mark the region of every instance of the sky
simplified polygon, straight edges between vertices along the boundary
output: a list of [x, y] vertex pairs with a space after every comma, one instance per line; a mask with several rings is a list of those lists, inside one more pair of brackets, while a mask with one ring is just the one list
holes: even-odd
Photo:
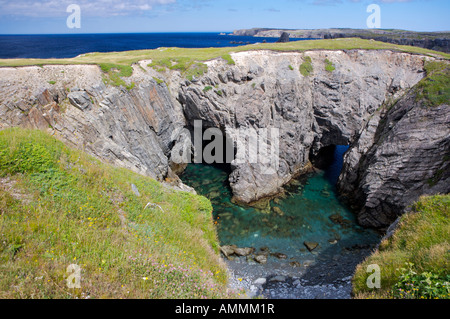
[[[113, 0], [0, 0], [0, 34], [48, 34], [81, 33], [119, 33], [142, 32], [230, 32], [237, 29], [246, 29], [256, 27], [295, 29], [309, 29], [338, 27], [359, 28], [367, 28], [367, 19], [371, 13], [366, 11], [369, 4], [378, 4], [381, 11], [381, 28], [388, 29], [392, 28], [419, 31], [450, 31], [450, 0], [278, 0], [274, 1], [262, 0]], [[67, 7], [74, 3], [80, 7], [80, 28], [69, 28], [66, 22], [72, 12], [66, 12]]]

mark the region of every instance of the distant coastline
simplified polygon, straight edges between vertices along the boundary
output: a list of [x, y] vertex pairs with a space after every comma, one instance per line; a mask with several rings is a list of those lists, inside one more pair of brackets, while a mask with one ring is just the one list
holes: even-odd
[[434, 32], [421, 32], [393, 29], [359, 29], [341, 28], [319, 29], [282, 29], [260, 28], [235, 30], [232, 35], [239, 36], [245, 36], [271, 38], [279, 38], [283, 32], [287, 32], [291, 38], [305, 38], [326, 39], [345, 38], [356, 37], [364, 39], [373, 39], [379, 41], [396, 44], [415, 46], [447, 53], [450, 53], [450, 31]]

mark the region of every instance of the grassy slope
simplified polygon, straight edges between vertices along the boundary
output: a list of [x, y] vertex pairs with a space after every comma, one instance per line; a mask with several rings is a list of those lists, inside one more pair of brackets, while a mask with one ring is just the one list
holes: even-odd
[[[435, 274], [450, 275], [450, 195], [438, 195], [429, 197], [422, 197], [413, 207], [414, 213], [410, 213], [403, 216], [396, 232], [391, 238], [382, 242], [378, 250], [357, 267], [353, 282], [354, 292], [357, 298], [392, 298], [392, 289], [399, 279], [401, 267], [405, 267], [406, 262], [413, 263], [417, 273], [430, 272]], [[366, 280], [372, 273], [366, 273], [367, 266], [377, 263], [381, 269], [381, 289], [369, 289], [366, 284]]]
[[60, 64], [103, 64], [130, 65], [141, 60], [152, 60], [161, 61], [167, 59], [188, 59], [194, 61], [206, 61], [214, 58], [223, 57], [226, 61], [231, 52], [238, 52], [262, 49], [280, 51], [302, 51], [325, 49], [333, 50], [356, 49], [379, 50], [390, 50], [414, 53], [439, 57], [441, 58], [450, 59], [450, 54], [447, 54], [417, 47], [397, 45], [387, 43], [356, 38], [347, 38], [343, 39], [295, 41], [285, 43], [271, 43], [241, 46], [239, 47], [188, 49], [180, 48], [164, 48], [152, 50], [141, 50], [121, 52], [103, 53], [90, 53], [75, 58], [67, 59], [0, 59], [0, 66], [14, 66]]
[[[211, 218], [212, 206], [206, 198], [199, 196], [167, 189], [152, 179], [121, 169], [104, 164], [80, 151], [71, 149], [44, 132], [14, 128], [0, 131], [0, 298], [71, 298], [75, 297], [108, 298], [207, 298], [226, 297], [226, 270], [219, 260], [217, 236]], [[66, 269], [72, 262], [82, 267], [82, 289], [67, 289], [66, 284]], [[130, 184], [136, 184], [141, 196], [135, 196]], [[148, 202], [159, 204], [162, 209], [155, 207], [144, 208]], [[13, 183], [15, 187], [5, 187]]]

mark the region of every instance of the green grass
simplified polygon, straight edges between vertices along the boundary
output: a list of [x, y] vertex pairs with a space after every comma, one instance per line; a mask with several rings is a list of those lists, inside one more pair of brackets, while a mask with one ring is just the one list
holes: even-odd
[[424, 79], [420, 81], [416, 87], [416, 99], [424, 101], [425, 104], [430, 107], [437, 106], [443, 104], [449, 104], [450, 98], [450, 68], [448, 63], [436, 61], [426, 61], [424, 67], [427, 75]]
[[[399, 228], [391, 238], [382, 242], [378, 250], [357, 267], [353, 282], [354, 293], [359, 298], [391, 298], [398, 297], [395, 287], [404, 282], [404, 265], [414, 264], [414, 271], [418, 274], [429, 273], [442, 278], [450, 274], [450, 195], [437, 195], [428, 197], [422, 197], [413, 207], [413, 212], [402, 216]], [[370, 273], [366, 273], [367, 265], [378, 264], [381, 269], [381, 289], [369, 289], [365, 283]], [[450, 295], [442, 297], [449, 298]]]
[[[14, 128], [0, 131], [0, 178], [7, 178], [14, 183], [14, 188], [5, 188], [0, 183], [0, 298], [84, 298], [88, 296], [95, 298], [226, 298], [226, 271], [219, 258], [217, 237], [211, 216], [212, 206], [206, 198], [188, 193], [174, 191], [166, 188], [156, 181], [124, 169], [117, 168], [104, 164], [80, 151], [71, 149], [44, 132]], [[77, 264], [82, 268], [81, 289], [70, 289], [66, 286], [67, 268], [71, 264]], [[137, 196], [132, 192], [131, 183], [138, 187], [141, 196]], [[148, 202], [161, 206], [144, 209]]]
[[158, 78], [154, 77], [152, 78], [157, 82], [155, 83], [160, 84], [164, 83], [164, 81]]
[[329, 72], [333, 72], [335, 69], [335, 67], [332, 62], [327, 59], [325, 59], [325, 70]]
[[128, 65], [122, 65], [110, 63], [102, 63], [98, 65], [105, 74], [103, 78], [104, 83], [119, 87], [122, 86], [129, 90], [133, 89], [135, 87], [135, 83], [132, 83], [129, 85], [121, 78], [126, 77], [130, 77], [133, 72], [133, 68]]
[[235, 65], [235, 61], [232, 58], [230, 54], [225, 54], [220, 57], [226, 61], [228, 65]]
[[295, 69], [294, 68], [292, 65], [290, 65], [288, 66], [291, 71]]
[[302, 59], [305, 61], [301, 64], [299, 69], [301, 74], [305, 77], [309, 76], [313, 71], [312, 60], [310, 56], [306, 56]]
[[205, 93], [213, 89], [213, 87], [211, 86], [207, 86], [203, 89], [203, 93], [204, 91]]
[[165, 71], [166, 69], [173, 70], [178, 70], [190, 81], [206, 73], [208, 69], [206, 64], [199, 62], [197, 62], [189, 57], [165, 58], [159, 59], [154, 59], [148, 66], [153, 68], [160, 73]]
[[56, 81], [48, 81], [48, 83], [52, 85], [56, 84]]

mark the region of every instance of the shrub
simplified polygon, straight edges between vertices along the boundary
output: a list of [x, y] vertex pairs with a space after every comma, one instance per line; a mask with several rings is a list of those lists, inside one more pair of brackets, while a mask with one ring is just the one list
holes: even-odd
[[203, 89], [203, 93], [204, 91], [205, 93], [213, 89], [211, 86], [207, 86]]
[[406, 263], [406, 268], [400, 268], [401, 274], [398, 279], [398, 281], [393, 288], [392, 292], [393, 298], [406, 299], [446, 299], [450, 298], [450, 275], [434, 274], [430, 272], [423, 272], [420, 274], [416, 273], [414, 269], [414, 264], [410, 263]]

